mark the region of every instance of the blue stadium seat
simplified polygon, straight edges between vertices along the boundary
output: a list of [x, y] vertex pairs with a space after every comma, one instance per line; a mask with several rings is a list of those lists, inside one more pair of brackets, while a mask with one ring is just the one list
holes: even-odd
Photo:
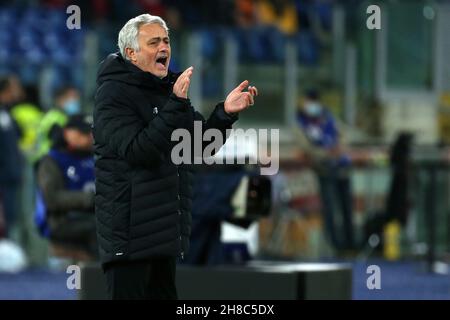
[[299, 34], [296, 37], [296, 41], [298, 53], [299, 62], [308, 66], [312, 66], [317, 64], [319, 60], [319, 47], [318, 42], [316, 38], [312, 32], [306, 31], [297, 33]]
[[10, 28], [14, 26], [14, 25], [17, 20], [17, 13], [18, 15], [17, 9], [9, 7], [2, 7], [4, 8], [0, 8], [0, 26], [2, 29], [6, 28]]
[[203, 29], [198, 32], [199, 35], [201, 40], [201, 51], [202, 57], [208, 59], [212, 58], [218, 54], [218, 41], [217, 36], [214, 30], [209, 30]]
[[315, 13], [319, 18], [320, 21], [322, 25], [325, 30], [330, 31], [332, 27], [332, 6], [330, 3], [322, 2], [318, 2], [320, 3], [315, 3], [314, 6]]

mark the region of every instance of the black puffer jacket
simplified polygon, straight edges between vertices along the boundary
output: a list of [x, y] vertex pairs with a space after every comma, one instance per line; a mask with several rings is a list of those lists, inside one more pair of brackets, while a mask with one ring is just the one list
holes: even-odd
[[238, 117], [224, 113], [223, 103], [218, 104], [207, 121], [191, 106], [189, 100], [177, 98], [171, 91], [178, 75], [169, 72], [168, 77], [161, 79], [139, 69], [117, 53], [109, 55], [100, 67], [97, 80], [98, 87], [95, 99], [94, 122], [96, 185], [95, 206], [100, 256], [103, 263], [120, 260], [134, 260], [165, 256], [184, 256], [188, 251], [191, 220], [190, 212], [192, 201], [192, 169], [186, 165], [173, 165], [170, 156], [174, 144], [171, 140], [172, 131], [177, 128], [192, 130], [194, 120], [203, 120], [203, 130], [215, 127], [224, 133]]

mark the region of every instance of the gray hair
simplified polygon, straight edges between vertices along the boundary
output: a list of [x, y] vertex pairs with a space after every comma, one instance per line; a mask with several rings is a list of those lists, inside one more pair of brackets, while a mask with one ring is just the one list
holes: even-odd
[[164, 20], [158, 16], [153, 16], [149, 14], [143, 14], [129, 20], [122, 28], [119, 33], [118, 38], [118, 45], [120, 52], [125, 59], [129, 59], [126, 54], [126, 48], [131, 48], [135, 50], [135, 51], [139, 51], [139, 47], [138, 38], [139, 28], [143, 25], [154, 23], [161, 25], [165, 29], [168, 34], [169, 30]]

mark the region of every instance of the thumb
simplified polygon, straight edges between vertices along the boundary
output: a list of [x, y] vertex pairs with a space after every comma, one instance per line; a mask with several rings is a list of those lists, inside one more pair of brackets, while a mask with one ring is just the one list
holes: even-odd
[[249, 84], [248, 80], [244, 80], [240, 85], [236, 87], [233, 91], [238, 92], [242, 92], [248, 85]]

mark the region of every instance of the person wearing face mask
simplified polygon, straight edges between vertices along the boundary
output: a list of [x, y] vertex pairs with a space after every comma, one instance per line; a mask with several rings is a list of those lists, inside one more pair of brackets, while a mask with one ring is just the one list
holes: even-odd
[[46, 112], [41, 121], [38, 131], [37, 143], [38, 143], [36, 160], [40, 158], [50, 150], [52, 142], [52, 136], [57, 128], [58, 127], [63, 127], [66, 123], [69, 116], [79, 114], [81, 111], [80, 95], [78, 90], [72, 86], [63, 86], [57, 90], [54, 96], [54, 104], [55, 106]]
[[91, 260], [97, 257], [97, 246], [95, 228], [94, 203], [94, 192], [95, 188], [94, 175], [93, 140], [91, 132], [91, 117], [80, 114], [69, 117], [63, 128], [57, 128], [53, 138], [53, 144], [51, 149], [38, 163], [36, 172], [38, 185], [35, 215], [35, 222], [41, 235], [48, 238], [53, 246], [71, 252], [72, 257], [78, 260]]
[[[341, 136], [335, 119], [332, 114], [321, 101], [318, 90], [312, 89], [306, 92], [303, 102], [296, 115], [296, 125], [294, 129], [295, 137], [305, 159], [311, 166], [316, 173], [318, 177], [326, 237], [332, 246], [339, 252], [348, 252], [355, 249], [354, 243], [352, 214], [352, 198], [349, 174], [350, 164], [350, 158], [343, 150]], [[342, 226], [337, 226], [338, 220], [342, 220]], [[337, 219], [337, 214], [341, 214], [341, 219]]]

